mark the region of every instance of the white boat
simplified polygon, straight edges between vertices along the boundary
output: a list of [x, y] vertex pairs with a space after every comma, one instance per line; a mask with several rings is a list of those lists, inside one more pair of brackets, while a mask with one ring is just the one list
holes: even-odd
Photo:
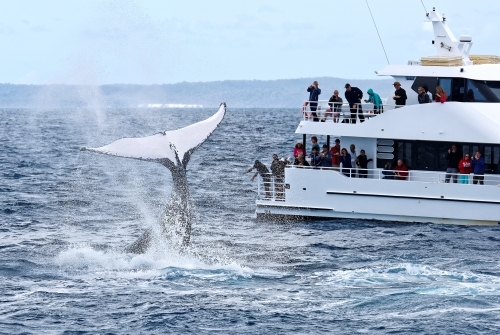
[[[403, 65], [390, 65], [376, 73], [381, 76], [391, 76], [406, 89], [408, 99], [405, 106], [384, 105], [384, 114], [370, 114], [373, 105], [362, 104], [365, 121], [360, 122], [358, 113], [354, 114], [356, 123], [334, 123], [331, 117], [324, 122], [316, 122], [308, 117], [309, 106], [296, 130], [296, 134], [302, 134], [305, 152], [309, 153], [310, 137], [314, 135], [325, 139], [330, 146], [337, 137], [341, 140], [341, 147], [349, 148], [349, 144], [355, 144], [357, 151], [364, 148], [367, 156], [374, 160], [368, 165], [367, 178], [351, 178], [334, 168], [315, 168], [287, 165], [283, 185], [265, 185], [260, 184], [256, 204], [256, 215], [286, 215], [308, 217], [363, 219], [407, 222], [427, 222], [443, 224], [466, 224], [499, 225], [500, 221], [500, 71], [499, 58], [494, 56], [473, 56], [469, 54], [473, 43], [470, 36], [455, 38], [442, 15], [434, 10], [426, 15], [433, 26], [436, 55]], [[473, 155], [480, 150], [485, 161], [484, 185], [472, 184], [475, 179], [472, 173], [464, 183], [454, 183], [452, 178], [446, 178], [446, 160], [444, 156], [453, 143], [463, 152]], [[417, 104], [417, 88], [425, 84], [433, 94], [436, 86], [442, 86], [448, 95], [448, 101], [441, 103]], [[384, 163], [403, 159], [410, 168], [406, 178], [389, 180], [384, 178]], [[327, 101], [319, 101], [317, 113], [320, 119], [325, 116], [324, 112], [328, 107]], [[348, 121], [351, 115], [348, 105], [343, 105], [339, 119]]]

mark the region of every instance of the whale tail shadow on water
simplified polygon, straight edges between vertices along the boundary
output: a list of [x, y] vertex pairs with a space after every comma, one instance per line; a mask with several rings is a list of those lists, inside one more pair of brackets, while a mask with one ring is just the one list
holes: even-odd
[[[173, 178], [173, 192], [161, 221], [160, 234], [169, 238], [180, 237], [180, 243], [183, 248], [189, 244], [191, 232], [191, 207], [186, 174], [186, 168], [192, 154], [215, 130], [225, 116], [226, 104], [221, 102], [218, 112], [207, 119], [177, 130], [162, 132], [154, 135], [141, 138], [123, 138], [99, 148], [81, 148], [83, 150], [116, 156], [160, 163], [169, 169]], [[150, 228], [135, 242], [127, 248], [127, 252], [144, 253], [149, 247], [154, 238], [154, 233]]]

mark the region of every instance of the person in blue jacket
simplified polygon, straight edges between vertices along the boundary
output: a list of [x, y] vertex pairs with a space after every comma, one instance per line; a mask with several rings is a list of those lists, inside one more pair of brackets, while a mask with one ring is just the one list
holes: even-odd
[[365, 100], [365, 102], [374, 104], [374, 114], [379, 114], [383, 113], [383, 105], [382, 100], [378, 94], [376, 93], [370, 88], [371, 89], [368, 89], [367, 93], [369, 96], [369, 98]]
[[473, 184], [477, 184], [484, 185], [484, 183], [485, 161], [483, 157], [481, 157], [481, 152], [478, 150], [473, 158], [471, 162], [471, 167], [473, 171], [474, 174], [473, 179]]
[[346, 120], [343, 121], [343, 123], [356, 123], [357, 118], [356, 117], [356, 113], [358, 113], [360, 122], [364, 122], [364, 117], [362, 109], [361, 100], [363, 96], [363, 92], [359, 88], [355, 87], [351, 87], [351, 85], [347, 83], [345, 86], [346, 91], [345, 92], [345, 97], [348, 102], [350, 106], [350, 114], [351, 112], [350, 122], [345, 122]]
[[313, 121], [318, 123], [319, 119], [316, 113], [317, 107], [317, 102], [321, 93], [321, 89], [317, 86], [319, 85], [317, 81], [314, 81], [313, 84], [308, 87], [306, 91], [310, 93], [309, 98], [309, 104], [311, 112], [312, 117], [313, 115]]

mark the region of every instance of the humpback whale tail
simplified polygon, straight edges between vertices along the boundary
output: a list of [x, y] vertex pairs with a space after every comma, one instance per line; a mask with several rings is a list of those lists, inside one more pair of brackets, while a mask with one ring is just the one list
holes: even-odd
[[[226, 103], [221, 103], [218, 112], [206, 119], [177, 130], [161, 132], [150, 136], [139, 138], [122, 138], [102, 147], [94, 148], [81, 148], [83, 150], [115, 156], [161, 163], [171, 171], [174, 183], [173, 196], [166, 209], [165, 216], [176, 221], [178, 234], [182, 234], [182, 246], [187, 246], [190, 240], [191, 230], [191, 215], [188, 184], [186, 177], [186, 168], [192, 154], [215, 130], [224, 118], [226, 110]], [[127, 249], [132, 252], [141, 253], [146, 251], [152, 240], [152, 231], [148, 230], [135, 242]], [[172, 220], [164, 220], [162, 224], [162, 233], [168, 235], [169, 229], [166, 223]]]

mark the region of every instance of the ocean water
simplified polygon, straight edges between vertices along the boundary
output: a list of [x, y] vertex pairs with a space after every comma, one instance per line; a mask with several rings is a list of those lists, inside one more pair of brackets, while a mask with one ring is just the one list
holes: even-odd
[[471, 227], [347, 220], [320, 220], [275, 222], [255, 219], [256, 186], [244, 172], [258, 158], [269, 164], [273, 153], [288, 157], [298, 137], [294, 133], [301, 112], [288, 109], [233, 109], [229, 106], [227, 116], [219, 128], [191, 158], [188, 176], [195, 212], [191, 247], [185, 254], [173, 249], [165, 242], [159, 241], [144, 255], [128, 254], [122, 250], [148, 228], [157, 225], [172, 186], [170, 172], [159, 164], [112, 157], [80, 151], [80, 147], [101, 146], [121, 137], [144, 136], [164, 130], [175, 129], [206, 118], [217, 110], [123, 109], [0, 110], [0, 334], [130, 334], [134, 333], [255, 334], [410, 334], [497, 334], [500, 330], [500, 229], [495, 227]]

